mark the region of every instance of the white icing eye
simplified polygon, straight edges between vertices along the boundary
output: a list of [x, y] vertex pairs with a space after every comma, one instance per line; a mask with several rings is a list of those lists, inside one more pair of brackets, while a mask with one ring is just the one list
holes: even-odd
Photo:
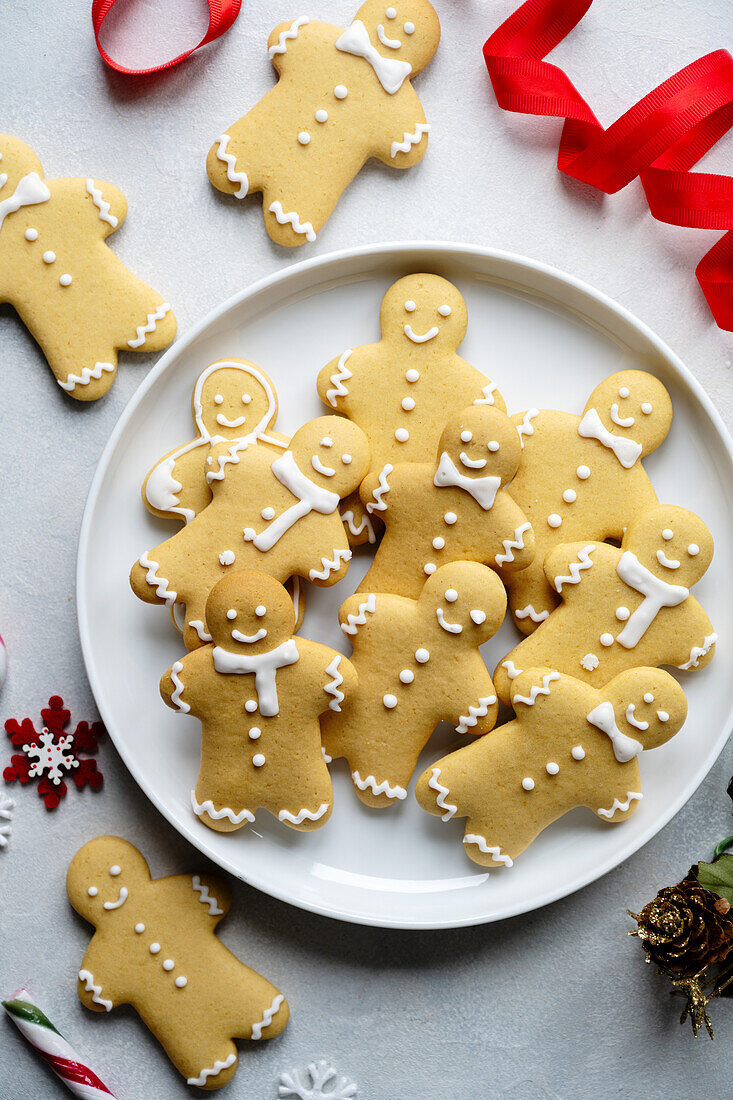
[[339, 84], [334, 87], [334, 95], [337, 99], [342, 100], [346, 98], [348, 93], [346, 86]]
[[187, 978], [184, 976], [180, 976], [175, 979], [175, 986], [178, 988], [184, 988], [187, 984]]
[[237, 613], [235, 609], [229, 609], [226, 613], [226, 618], [230, 621], [234, 621], [237, 617]]
[[629, 397], [630, 391], [628, 387], [622, 386], [618, 392], [620, 397], [625, 399]]
[[443, 317], [447, 317], [451, 315], [452, 311], [450, 305], [446, 304], [441, 304], [438, 308], [437, 312]]
[[405, 311], [410, 313], [416, 310], [416, 303], [412, 300], [407, 300], [404, 304]]
[[456, 590], [452, 588], [445, 591], [444, 597], [447, 602], [451, 603], [455, 602], [458, 598], [458, 594]]
[[348, 453], [344, 453], [341, 457], [341, 462], [345, 465], [351, 464], [352, 460], [352, 456]]
[[404, 33], [408, 35], [412, 35], [415, 30], [415, 25], [411, 21], [407, 21], [403, 26]]
[[262, 617], [266, 614], [267, 608], [263, 605], [258, 605], [255, 609], [255, 613], [257, 617]]
[[490, 452], [495, 452], [499, 450], [500, 446], [499, 442], [495, 440], [490, 440], [487, 446]]
[[486, 614], [482, 610], [478, 609], [472, 609], [470, 612], [470, 617], [475, 625], [481, 625], [486, 619]]
[[577, 745], [572, 748], [571, 753], [572, 758], [577, 761], [583, 760], [585, 757], [585, 752], [582, 745]]
[[245, 393], [243, 394], [242, 395], [242, 403], [245, 405], [251, 404], [252, 398], [249, 394]]
[[214, 397], [214, 402], [217, 406], [222, 404], [224, 399], [222, 394], [216, 394]]
[[333, 439], [328, 436], [324, 436], [320, 441], [320, 445], [327, 448], [333, 447]]
[[687, 548], [687, 552], [689, 556], [693, 557], [698, 555], [700, 549], [698, 545], [692, 542]]
[[118, 876], [121, 872], [121, 867], [118, 865], [112, 865], [109, 869], [109, 874], [114, 877]]
[[395, 8], [390, 6], [385, 11], [386, 18], [391, 20], [396, 18], [397, 13]]
[[649, 415], [653, 412], [653, 407], [651, 403], [647, 402], [643, 402], [641, 405], [641, 412], [645, 415]]
[[665, 528], [662, 532], [662, 538], [666, 541], [670, 541], [673, 537], [673, 532], [670, 528]]
[[315, 118], [317, 122], [321, 123], [325, 123], [328, 119], [328, 112], [324, 109], [320, 109], [315, 112]]
[[96, 897], [98, 893], [98, 888], [94, 886], [90, 886], [92, 887], [89, 887], [87, 892], [90, 897]]
[[258, 768], [263, 766], [266, 761], [265, 755], [260, 753], [253, 755], [252, 761], [253, 765]]
[[654, 701], [654, 696], [651, 692], [646, 692], [643, 697], [645, 703], [650, 704]]
[[461, 432], [460, 438], [462, 442], [467, 443], [471, 441], [473, 437], [472, 432], [468, 430], [465, 430]]

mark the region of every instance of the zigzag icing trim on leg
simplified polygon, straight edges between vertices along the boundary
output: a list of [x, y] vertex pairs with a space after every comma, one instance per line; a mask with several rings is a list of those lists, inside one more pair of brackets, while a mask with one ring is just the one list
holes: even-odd
[[312, 582], [317, 579], [326, 580], [332, 572], [338, 571], [342, 563], [350, 562], [352, 555], [351, 550], [335, 549], [332, 559], [321, 557], [322, 570], [311, 569], [309, 572], [309, 578]]
[[468, 729], [476, 726], [478, 718], [486, 716], [489, 707], [495, 704], [497, 700], [496, 695], [491, 695], [487, 697], [479, 697], [479, 706], [475, 707], [469, 703], [469, 712], [468, 716], [460, 716], [457, 727], [457, 732], [462, 733], [466, 733]]
[[428, 124], [417, 123], [414, 132], [410, 133], [406, 131], [403, 134], [403, 140], [399, 142], [397, 141], [392, 142], [390, 155], [393, 159], [399, 152], [408, 153], [413, 145], [417, 145], [422, 141], [422, 137], [429, 132], [430, 128]]
[[537, 697], [541, 695], [549, 697], [550, 691], [549, 683], [560, 679], [559, 673], [553, 671], [543, 675], [541, 685], [532, 685], [530, 691], [529, 697], [516, 694], [512, 696], [512, 704], [521, 703], [531, 706], [535, 704]]
[[529, 617], [533, 623], [538, 623], [543, 621], [549, 617], [549, 611], [546, 609], [540, 612], [536, 611], [531, 603], [521, 609], [517, 609], [514, 614], [517, 619], [522, 620]]
[[336, 712], [341, 712], [340, 704], [345, 698], [344, 693], [338, 689], [343, 682], [343, 677], [338, 670], [341, 659], [341, 655], [337, 654], [325, 669], [326, 674], [333, 678], [324, 686], [324, 691], [328, 694], [333, 696], [328, 705], [330, 709]]
[[437, 792], [436, 803], [438, 807], [446, 811], [440, 818], [444, 821], [449, 821], [457, 811], [457, 806], [445, 801], [450, 792], [449, 788], [439, 782], [441, 771], [437, 767], [432, 769], [431, 775], [427, 785]]
[[94, 983], [93, 975], [89, 970], [81, 969], [78, 974], [79, 979], [85, 983], [85, 988], [87, 992], [92, 992], [92, 1001], [104, 1007], [108, 1013], [114, 1006], [112, 1001], [101, 997], [102, 987]]
[[164, 599], [167, 606], [171, 606], [175, 601], [177, 597], [177, 593], [168, 587], [169, 583], [167, 579], [159, 576], [158, 573], [159, 563], [155, 562], [143, 554], [140, 558], [139, 562], [143, 568], [147, 569], [146, 580], [151, 587], [155, 586], [156, 590], [156, 594], [160, 599]]
[[236, 1054], [231, 1053], [226, 1060], [221, 1061], [217, 1060], [211, 1068], [202, 1069], [199, 1077], [186, 1079], [188, 1084], [200, 1087], [204, 1086], [208, 1077], [217, 1076], [221, 1071], [230, 1067], [236, 1060]]
[[67, 392], [72, 392], [78, 384], [85, 386], [89, 384], [91, 380], [96, 380], [100, 379], [103, 373], [113, 373], [116, 369], [114, 364], [103, 362], [96, 362], [93, 368], [84, 367], [79, 375], [70, 373], [65, 381], [58, 380], [58, 384]]
[[316, 240], [316, 233], [310, 221], [302, 223], [296, 211], [285, 212], [279, 200], [276, 200], [270, 204], [269, 209], [275, 216], [279, 224], [284, 224], [289, 223], [295, 232], [302, 235], [305, 235], [307, 240], [312, 243]]
[[532, 436], [534, 433], [534, 429], [531, 423], [532, 419], [539, 415], [539, 410], [534, 407], [525, 413], [521, 424], [517, 425], [517, 429], [522, 449], [524, 446], [524, 436]]
[[369, 513], [380, 512], [386, 511], [387, 505], [383, 498], [390, 488], [387, 480], [394, 468], [392, 464], [388, 463], [382, 468], [378, 476], [378, 487], [372, 492], [372, 501], [366, 504], [366, 508]]
[[487, 845], [486, 839], [482, 836], [478, 834], [466, 834], [463, 839], [463, 844], [476, 844], [481, 852], [491, 855], [494, 862], [502, 863], [510, 869], [513, 865], [513, 860], [509, 857], [501, 853], [500, 848]]
[[230, 182], [239, 184], [238, 189], [233, 194], [240, 199], [246, 197], [249, 191], [249, 183], [247, 174], [243, 171], [236, 169], [236, 155], [226, 152], [231, 136], [225, 133], [219, 137], [219, 143], [216, 154], [217, 158], [227, 164], [227, 178]]
[[688, 670], [698, 667], [700, 658], [705, 657], [712, 647], [717, 641], [717, 635], [715, 632], [705, 637], [702, 647], [693, 646], [688, 661], [681, 665], [677, 666], [680, 670]]
[[93, 203], [98, 209], [99, 213], [98, 215], [99, 219], [109, 224], [115, 229], [118, 225], [118, 220], [116, 216], [111, 214], [111, 204], [104, 199], [101, 189], [96, 187], [92, 178], [86, 179], [86, 189], [92, 199]]
[[407, 796], [406, 789], [398, 785], [391, 786], [388, 781], [383, 779], [378, 785], [376, 779], [373, 775], [369, 775], [363, 780], [358, 771], [352, 771], [352, 778], [356, 786], [362, 790], [370, 789], [374, 795], [379, 795], [386, 794], [388, 798], [404, 800]]
[[620, 810], [626, 813], [629, 809], [632, 800], [641, 800], [643, 796], [641, 793], [633, 792], [628, 792], [625, 802], [621, 802], [618, 798], [614, 798], [612, 806], [608, 809], [600, 808], [597, 811], [598, 814], [608, 819], [612, 818], [615, 813]]
[[341, 519], [347, 526], [350, 533], [354, 536], [358, 536], [366, 529], [369, 543], [372, 544], [376, 541], [376, 537], [372, 523], [367, 515], [363, 516], [358, 527], [355, 525], [354, 511], [350, 509], [345, 512], [341, 513]]
[[201, 883], [199, 875], [192, 875], [192, 887], [199, 895], [199, 901], [208, 906], [209, 915], [223, 915], [223, 910], [218, 906], [216, 898], [211, 896], [207, 885]]
[[365, 601], [358, 605], [358, 611], [356, 615], [352, 613], [347, 614], [347, 622], [341, 624], [342, 632], [352, 636], [358, 634], [358, 627], [362, 625], [366, 625], [366, 613], [375, 614], [376, 598], [374, 594], [370, 593]]
[[311, 811], [303, 807], [295, 816], [289, 811], [285, 809], [278, 812], [278, 819], [283, 822], [287, 821], [295, 825], [299, 825], [306, 819], [313, 821], [319, 820], [329, 810], [330, 802], [323, 802], [317, 811]]
[[195, 791], [191, 790], [191, 800], [193, 811], [197, 816], [201, 816], [205, 813], [214, 820], [228, 819], [233, 825], [239, 825], [245, 820], [251, 823], [255, 821], [255, 815], [247, 809], [243, 809], [237, 813], [227, 806], [220, 809], [216, 809], [211, 799], [207, 799], [202, 803], [198, 803], [195, 796]]
[[257, 1040], [261, 1039], [263, 1030], [271, 1024], [274, 1017], [279, 1010], [284, 998], [282, 994], [276, 995], [268, 1009], [266, 1009], [261, 1020], [253, 1025], [250, 1039]]
[[510, 680], [514, 679], [524, 671], [517, 667], [512, 660], [508, 659], [502, 662], [502, 667], [504, 667]]
[[515, 530], [513, 539], [506, 539], [501, 541], [505, 552], [495, 555], [495, 564], [500, 567], [501, 565], [514, 561], [514, 556], [513, 552], [515, 549], [520, 550], [524, 548], [523, 536], [526, 531], [531, 530], [531, 524], [528, 522], [522, 524]]
[[326, 397], [329, 403], [333, 408], [337, 408], [337, 401], [338, 397], [347, 396], [349, 392], [347, 387], [343, 383], [352, 377], [352, 373], [345, 365], [352, 353], [353, 349], [347, 348], [340, 357], [337, 366], [337, 371], [329, 377], [333, 388], [326, 390]]
[[128, 346], [132, 349], [136, 349], [140, 347], [145, 343], [147, 335], [154, 331], [158, 321], [162, 320], [171, 309], [170, 303], [164, 302], [153, 312], [147, 315], [146, 323], [141, 326], [137, 326], [136, 335], [134, 338], [128, 341]]
[[480, 405], [484, 404], [493, 406], [495, 403], [494, 394], [497, 389], [497, 385], [490, 381], [487, 385], [482, 388], [483, 397], [475, 399], [473, 403], [475, 405]]
[[577, 555], [577, 561], [569, 563], [569, 574], [566, 576], [556, 577], [554, 583], [557, 592], [560, 593], [564, 584], [578, 584], [582, 579], [580, 575], [581, 571], [591, 568], [593, 564], [590, 555], [596, 548], [595, 544], [588, 544], [579, 551]]
[[190, 712], [190, 705], [181, 699], [181, 694], [184, 689], [184, 685], [179, 675], [183, 668], [182, 662], [177, 661], [172, 665], [171, 672], [171, 679], [174, 685], [175, 689], [171, 696], [171, 700], [179, 710], [184, 713]]
[[292, 22], [289, 28], [281, 32], [278, 37], [278, 42], [269, 48], [268, 53], [268, 57], [272, 60], [275, 55], [284, 54], [287, 50], [287, 41], [297, 38], [299, 29], [309, 23], [308, 17], [299, 17]]

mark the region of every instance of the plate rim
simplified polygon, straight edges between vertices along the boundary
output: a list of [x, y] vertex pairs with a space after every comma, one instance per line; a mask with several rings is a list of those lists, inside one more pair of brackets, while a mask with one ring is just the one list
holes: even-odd
[[[260, 874], [247, 872], [211, 848], [206, 837], [168, 811], [122, 740], [118, 738], [96, 671], [90, 635], [89, 610], [85, 580], [91, 526], [99, 492], [121, 436], [150, 389], [175, 360], [211, 326], [244, 302], [278, 284], [296, 279], [307, 272], [359, 258], [394, 260], [408, 252], [413, 256], [403, 261], [412, 265], [421, 254], [440, 253], [451, 259], [459, 257], [513, 264], [566, 285], [607, 310], [649, 342], [672, 369], [673, 373], [690, 389], [714, 427], [724, 447], [733, 474], [733, 439], [714, 403], [696, 377], [673, 350], [645, 322], [601, 290], [555, 266], [517, 253], [482, 245], [436, 240], [380, 242], [327, 252], [281, 268], [243, 288], [215, 307], [179, 338], [166, 351], [134, 391], [115, 424], [98, 461], [87, 497], [79, 530], [76, 573], [77, 619], [82, 655], [89, 684], [102, 720], [127, 770], [157, 811], [194, 847], [219, 867], [269, 896], [315, 914], [358, 925], [416, 931], [478, 926], [534, 911], [580, 891], [621, 865], [657, 835], [693, 796], [714, 765], [727, 742], [733, 727], [733, 702], [710, 753], [709, 764], [699, 780], [692, 779], [664, 812], [640, 834], [571, 884], [547, 890], [539, 897], [514, 903], [503, 912], [458, 918], [416, 920], [346, 911], [313, 898], [295, 897], [284, 888], [265, 882]], [[577, 309], [568, 305], [567, 310], [587, 317]]]

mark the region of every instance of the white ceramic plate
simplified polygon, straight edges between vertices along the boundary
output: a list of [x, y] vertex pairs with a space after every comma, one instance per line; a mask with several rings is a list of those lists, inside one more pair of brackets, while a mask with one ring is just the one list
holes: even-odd
[[[695, 791], [725, 743], [732, 722], [733, 682], [727, 670], [733, 612], [733, 592], [727, 564], [733, 553], [733, 445], [717, 413], [692, 375], [658, 338], [617, 304], [571, 277], [522, 257], [463, 245], [399, 244], [364, 248], [306, 261], [264, 280], [224, 304], [168, 351], [138, 390], [114, 430], [94, 478], [81, 529], [78, 565], [79, 625], [88, 674], [103, 720], [130, 771], [155, 805], [182, 834], [219, 865], [269, 894], [310, 910], [346, 920], [390, 927], [425, 928], [477, 924], [533, 909], [576, 890], [611, 870], [651, 838]], [[324, 412], [314, 389], [318, 369], [344, 348], [378, 340], [378, 306], [385, 290], [398, 276], [417, 271], [438, 272], [458, 284], [468, 303], [469, 329], [460, 354], [498, 382], [511, 412], [533, 406], [581, 410], [596, 382], [620, 368], [641, 367], [658, 375], [671, 392], [676, 416], [668, 441], [645, 462], [661, 500], [688, 506], [704, 516], [717, 542], [714, 562], [694, 592], [710, 612], [719, 636], [717, 661], [699, 673], [683, 674], [690, 715], [680, 736], [641, 759], [644, 797], [632, 819], [618, 827], [606, 827], [586, 811], [576, 810], [546, 830], [512, 869], [481, 873], [463, 852], [461, 820], [445, 823], [422, 812], [412, 796], [389, 811], [371, 812], [355, 798], [344, 760], [332, 764], [336, 806], [326, 828], [297, 834], [261, 811], [255, 825], [230, 834], [213, 833], [194, 817], [188, 800], [198, 771], [199, 723], [166, 709], [158, 695], [159, 675], [180, 655], [183, 647], [164, 607], [141, 604], [129, 590], [128, 571], [139, 554], [175, 528], [145, 512], [138, 489], [154, 459], [190, 436], [189, 395], [198, 372], [217, 358], [241, 355], [267, 370], [280, 393], [279, 430], [292, 433], [301, 422]], [[304, 634], [343, 650], [348, 648], [337, 622], [337, 609], [367, 568], [367, 554], [358, 553], [345, 580], [329, 590], [308, 586]], [[489, 669], [514, 644], [515, 630], [509, 622], [483, 647]], [[423, 756], [425, 767], [456, 734], [437, 731]]]

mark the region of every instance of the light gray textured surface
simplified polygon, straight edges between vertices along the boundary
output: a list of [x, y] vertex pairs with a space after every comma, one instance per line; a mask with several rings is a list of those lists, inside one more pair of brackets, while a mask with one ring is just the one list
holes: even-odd
[[[502, 0], [441, 0], [444, 39], [431, 67], [416, 83], [432, 126], [430, 152], [418, 168], [402, 175], [377, 165], [362, 173], [310, 251], [286, 252], [268, 242], [256, 199], [241, 209], [211, 190], [202, 167], [211, 140], [268, 89], [273, 78], [263, 49], [270, 27], [301, 12], [286, 3], [247, 0], [231, 35], [166, 76], [135, 82], [105, 72], [94, 49], [87, 0], [59, 7], [19, 0], [2, 10], [4, 128], [35, 147], [49, 176], [89, 174], [115, 182], [129, 199], [128, 223], [110, 240], [120, 257], [172, 302], [182, 331], [239, 288], [307, 255], [374, 240], [437, 238], [473, 241], [520, 252], [566, 269], [617, 298], [666, 338], [705, 386], [730, 426], [733, 422], [730, 362], [733, 337], [716, 330], [693, 276], [694, 265], [716, 235], [664, 226], [649, 217], [639, 185], [608, 199], [562, 178], [553, 167], [560, 124], [502, 115], [492, 99], [479, 47], [512, 6]], [[680, 1030], [664, 985], [642, 962], [638, 944], [626, 938], [625, 908], [639, 906], [732, 828], [725, 788], [733, 757], [728, 748], [686, 808], [643, 851], [595, 885], [538, 913], [479, 929], [413, 934], [343, 925], [290, 908], [238, 883], [221, 938], [285, 990], [292, 1006], [292, 1024], [279, 1040], [246, 1050], [228, 1097], [272, 1100], [280, 1071], [324, 1056], [357, 1081], [364, 1100], [477, 1100], [605, 1096], [730, 1095], [733, 1005], [714, 1005], [718, 1038], [713, 1046]], [[150, 364], [126, 355], [109, 397], [88, 408], [66, 400], [12, 310], [0, 308], [0, 358], [6, 390], [1, 420], [5, 445], [0, 628], [10, 648], [10, 676], [0, 698], [0, 717], [34, 715], [52, 693], [61, 693], [77, 719], [95, 715], [79, 649], [74, 592], [76, 544], [83, 505], [98, 457], [121, 410]], [[75, 976], [89, 929], [70, 912], [63, 886], [66, 865], [80, 844], [101, 832], [121, 833], [143, 848], [156, 874], [197, 868], [202, 862], [146, 801], [107, 742], [99, 755], [106, 781], [102, 794], [72, 789], [58, 811], [48, 814], [31, 789], [17, 789], [11, 846], [0, 854], [1, 992], [24, 983], [122, 1100], [175, 1097], [187, 1090], [131, 1011], [92, 1017], [75, 997]], [[704, 52], [726, 45], [727, 0], [659, 0], [654, 5], [599, 0], [582, 25], [556, 53], [606, 125], [653, 85]], [[61, 1090], [7, 1022], [0, 1043], [1, 1100], [61, 1095]], [[343, 24], [354, 15], [355, 1], [304, 6]], [[725, 140], [704, 166], [729, 172], [731, 143]], [[154, 4], [131, 1], [125, 5], [144, 26]], [[191, 26], [201, 27], [200, 7], [191, 3]]]

